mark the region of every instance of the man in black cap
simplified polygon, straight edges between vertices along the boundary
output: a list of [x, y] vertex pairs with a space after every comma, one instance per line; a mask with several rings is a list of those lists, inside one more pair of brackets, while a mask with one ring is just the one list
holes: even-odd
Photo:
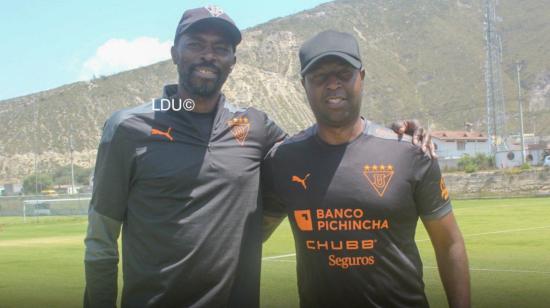
[[[94, 189], [90, 205], [85, 257], [86, 283], [84, 307], [116, 307], [118, 254], [117, 240], [122, 228], [122, 252], [123, 286], [121, 303], [123, 307], [257, 307], [259, 303], [261, 248], [261, 211], [258, 198], [260, 162], [273, 144], [285, 137], [285, 133], [262, 112], [252, 108], [237, 108], [225, 99], [221, 89], [236, 61], [235, 50], [241, 39], [240, 32], [231, 19], [219, 8], [210, 6], [186, 11], [178, 24], [171, 53], [179, 75], [179, 84], [165, 86], [163, 97], [150, 104], [118, 111], [107, 120], [99, 148], [94, 179]], [[175, 108], [165, 111], [157, 107], [167, 99]], [[189, 111], [175, 110], [183, 105]]]
[[302, 83], [317, 123], [273, 148], [265, 159], [262, 171], [266, 200], [264, 204], [264, 220], [274, 227], [287, 215], [296, 241], [298, 283], [301, 307], [428, 307], [422, 276], [422, 264], [415, 242], [416, 223], [420, 217], [431, 239], [437, 259], [440, 275], [451, 307], [468, 307], [470, 299], [468, 263], [463, 239], [453, 215], [448, 193], [436, 160], [431, 159], [412, 143], [408, 136], [401, 138], [391, 130], [375, 124], [360, 117], [361, 98], [365, 74], [356, 39], [348, 33], [325, 31], [305, 42], [300, 49]]
[[[241, 33], [227, 14], [217, 7], [209, 6], [186, 11], [178, 24], [171, 53], [179, 78], [178, 84], [165, 86], [163, 97], [150, 104], [115, 112], [106, 122], [99, 148], [95, 171], [93, 195], [90, 205], [85, 257], [86, 279], [84, 307], [112, 307], [116, 306], [118, 255], [117, 240], [122, 229], [123, 282], [122, 307], [257, 307], [259, 303], [259, 287], [261, 252], [262, 220], [258, 191], [261, 160], [274, 144], [285, 137], [285, 133], [262, 112], [252, 108], [237, 108], [226, 100], [220, 90], [236, 62], [235, 50], [241, 39]], [[167, 101], [176, 108], [164, 111], [157, 107]]]

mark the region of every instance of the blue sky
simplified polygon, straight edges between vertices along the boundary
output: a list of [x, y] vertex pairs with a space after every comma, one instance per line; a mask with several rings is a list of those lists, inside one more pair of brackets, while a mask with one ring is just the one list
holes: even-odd
[[[106, 75], [169, 58], [169, 48], [178, 21], [185, 9], [212, 4], [220, 6], [234, 19], [241, 30], [270, 20], [274, 18], [284, 16], [314, 7], [327, 1], [323, 0], [231, 1], [227, 0], [211, 1], [128, 1], [108, 1], [104, 0], [86, 1], [39, 1], [29, 0], [3, 2], [0, 14], [0, 36], [3, 42], [0, 51], [0, 100], [24, 95], [57, 87], [69, 83], [90, 78], [94, 75]], [[140, 53], [127, 52], [140, 49]]]

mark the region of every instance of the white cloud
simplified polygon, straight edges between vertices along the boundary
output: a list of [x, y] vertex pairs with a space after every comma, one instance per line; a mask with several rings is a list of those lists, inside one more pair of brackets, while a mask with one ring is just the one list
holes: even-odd
[[173, 45], [171, 41], [160, 42], [159, 38], [145, 37], [140, 37], [130, 41], [123, 39], [110, 39], [96, 49], [95, 54], [84, 62], [81, 70], [80, 79], [89, 79], [103, 75], [107, 75], [148, 65], [170, 58], [170, 47]]

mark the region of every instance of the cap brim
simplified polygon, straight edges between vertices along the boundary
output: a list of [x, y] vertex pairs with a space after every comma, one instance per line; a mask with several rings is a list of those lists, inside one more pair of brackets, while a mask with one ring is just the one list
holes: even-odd
[[310, 61], [309, 62], [301, 71], [302, 76], [318, 62], [322, 59], [329, 56], [334, 56], [340, 58], [344, 60], [354, 67], [358, 69], [362, 67], [362, 62], [346, 53], [335, 51], [329, 51], [331, 52], [326, 52], [317, 56]]
[[234, 45], [237, 46], [241, 42], [242, 38], [241, 32], [235, 25], [228, 21], [218, 17], [206, 17], [195, 22], [188, 26], [182, 33], [184, 33], [192, 29], [198, 25], [203, 24], [208, 24], [217, 25], [229, 34]]

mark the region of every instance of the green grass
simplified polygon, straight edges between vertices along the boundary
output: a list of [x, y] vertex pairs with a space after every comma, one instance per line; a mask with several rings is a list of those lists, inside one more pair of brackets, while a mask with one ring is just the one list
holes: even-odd
[[[454, 201], [454, 210], [465, 238], [470, 261], [474, 307], [547, 307], [550, 302], [550, 198], [534, 198], [528, 199], [476, 200]], [[30, 218], [25, 224], [20, 217], [0, 218], [0, 307], [80, 307], [82, 302], [83, 277], [83, 239], [86, 227], [86, 218], [60, 218], [50, 217]], [[275, 259], [263, 261], [261, 307], [298, 307], [294, 256]], [[446, 300], [438, 275], [433, 251], [422, 226], [420, 223], [417, 235], [418, 244], [425, 267], [424, 276], [428, 297], [432, 307], [446, 307]], [[294, 253], [294, 246], [289, 225], [285, 221], [264, 246], [264, 257], [279, 256]]]

